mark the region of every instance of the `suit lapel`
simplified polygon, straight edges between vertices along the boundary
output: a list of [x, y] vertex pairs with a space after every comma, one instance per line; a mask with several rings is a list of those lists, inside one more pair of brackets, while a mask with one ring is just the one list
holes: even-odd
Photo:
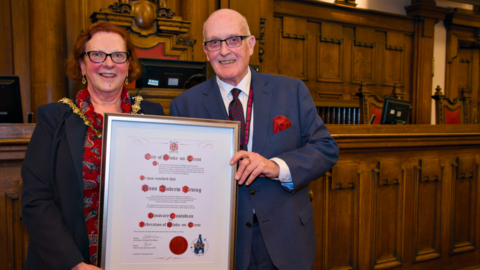
[[216, 81], [216, 76], [212, 76], [212, 78], [208, 81], [203, 93], [204, 97], [202, 101], [204, 107], [208, 114], [209, 118], [213, 119], [224, 120], [228, 120], [228, 116], [225, 108], [223, 100], [220, 93], [220, 90]]
[[251, 69], [252, 76], [252, 80], [254, 95], [254, 119], [253, 142], [252, 151], [262, 154], [268, 134], [269, 127], [273, 124], [269, 122], [270, 117], [270, 113], [272, 97], [272, 89], [268, 86], [268, 82], [262, 77], [262, 75], [252, 70]]
[[71, 150], [72, 157], [74, 161], [74, 167], [76, 171], [78, 183], [81, 185], [83, 191], [83, 172], [82, 168], [83, 154], [83, 149], [85, 137], [87, 130], [87, 126], [84, 124], [82, 119], [77, 115], [72, 113], [65, 121], [65, 130], [69, 146]]

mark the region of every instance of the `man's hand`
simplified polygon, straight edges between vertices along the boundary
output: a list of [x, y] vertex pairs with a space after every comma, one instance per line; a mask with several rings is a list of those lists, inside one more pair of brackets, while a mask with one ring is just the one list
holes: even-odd
[[71, 269], [72, 270], [101, 270], [101, 268], [99, 268], [93, 265], [87, 264], [83, 262], [82, 262], [78, 264]]
[[230, 161], [230, 165], [234, 165], [235, 163], [239, 162], [239, 164], [235, 178], [238, 182], [239, 186], [245, 183], [248, 187], [257, 177], [276, 178], [279, 176], [280, 170], [279, 166], [274, 162], [265, 158], [257, 153], [245, 151], [241, 150], [234, 155]]

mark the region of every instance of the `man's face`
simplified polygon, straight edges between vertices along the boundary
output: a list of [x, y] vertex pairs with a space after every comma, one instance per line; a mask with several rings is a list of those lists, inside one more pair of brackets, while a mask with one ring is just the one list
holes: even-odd
[[[207, 58], [210, 62], [217, 76], [223, 81], [231, 85], [236, 86], [244, 78], [248, 71], [249, 58], [253, 53], [255, 42], [255, 36], [251, 36], [242, 40], [242, 45], [235, 48], [230, 48], [225, 42], [221, 42], [221, 46], [219, 50], [209, 52], [203, 44], [203, 48], [206, 54]], [[231, 16], [228, 13], [226, 17], [221, 15], [209, 18], [205, 25], [205, 41], [216, 40], [223, 40], [235, 36], [246, 36], [248, 35], [246, 26], [242, 27], [245, 23], [242, 17], [236, 13]]]

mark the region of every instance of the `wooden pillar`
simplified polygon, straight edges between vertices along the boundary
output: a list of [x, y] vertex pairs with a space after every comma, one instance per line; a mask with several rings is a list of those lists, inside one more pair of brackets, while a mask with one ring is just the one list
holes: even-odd
[[65, 1], [61, 0], [37, 0], [33, 1], [29, 1], [30, 27], [31, 87], [31, 109], [34, 113], [34, 121], [36, 121], [36, 112], [39, 106], [45, 104], [58, 101], [59, 99], [68, 95], [67, 80], [65, 74], [65, 62], [67, 58], [66, 33], [66, 16]]
[[434, 27], [437, 22], [444, 19], [448, 9], [436, 6], [435, 2], [430, 0], [412, 0], [412, 5], [406, 7], [407, 15], [415, 17], [414, 48], [413, 75], [412, 95], [413, 115], [413, 124], [431, 124], [432, 71], [433, 61], [434, 37]]

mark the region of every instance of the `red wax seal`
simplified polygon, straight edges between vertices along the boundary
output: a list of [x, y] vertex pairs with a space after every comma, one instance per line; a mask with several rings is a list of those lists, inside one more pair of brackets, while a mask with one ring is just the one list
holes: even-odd
[[162, 193], [166, 191], [166, 187], [163, 185], [162, 184], [159, 188], [159, 189]]
[[143, 221], [139, 223], [139, 226], [143, 228], [145, 225], [145, 223]]
[[189, 155], [187, 158], [187, 159], [189, 162], [193, 161], [193, 156]]
[[186, 193], [189, 191], [189, 187], [188, 186], [184, 186], [182, 189], [183, 192]]
[[192, 228], [193, 226], [193, 222], [189, 222], [188, 225], [188, 227]]
[[142, 191], [147, 192], [149, 190], [149, 186], [145, 184], [146, 185], [142, 185]]
[[140, 177], [140, 181], [141, 179], [143, 181], [145, 178], [142, 174]]
[[157, 161], [153, 161], [152, 165], [153, 163], [153, 166], [156, 166], [158, 164]]
[[163, 155], [163, 158], [166, 162], [169, 158], [169, 155], [168, 154], [164, 154], [166, 155]]
[[145, 154], [146, 161], [147, 159], [148, 161], [151, 157], [151, 155], [147, 153], [148, 154]]
[[173, 213], [171, 213], [170, 216], [171, 219], [173, 219], [177, 216]]
[[188, 244], [187, 240], [183, 237], [179, 236], [175, 237], [170, 241], [170, 242], [169, 246], [172, 253], [176, 255], [180, 255], [184, 253], [188, 248]]
[[154, 217], [153, 213], [150, 212], [148, 215], [148, 218], [152, 219]]
[[171, 228], [172, 226], [172, 222], [168, 222], [167, 225], [168, 228]]

